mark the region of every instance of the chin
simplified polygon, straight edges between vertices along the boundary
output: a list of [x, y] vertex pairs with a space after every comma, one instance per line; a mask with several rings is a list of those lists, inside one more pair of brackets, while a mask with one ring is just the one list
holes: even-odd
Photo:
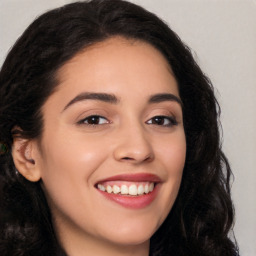
[[127, 225], [127, 223], [121, 227], [116, 229], [114, 233], [113, 229], [108, 232], [109, 233], [106, 237], [114, 243], [125, 245], [127, 246], [132, 245], [137, 245], [147, 243], [156, 231], [158, 228], [158, 226], [154, 226], [146, 225], [138, 224], [140, 225]]

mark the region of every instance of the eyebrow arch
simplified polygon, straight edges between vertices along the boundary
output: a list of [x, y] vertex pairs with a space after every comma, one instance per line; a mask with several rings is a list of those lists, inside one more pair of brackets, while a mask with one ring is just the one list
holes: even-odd
[[78, 95], [74, 98], [64, 107], [63, 111], [67, 109], [69, 107], [75, 103], [86, 100], [94, 100], [101, 101], [113, 104], [117, 104], [119, 101], [116, 96], [112, 94], [102, 93], [96, 93], [84, 92]]
[[183, 107], [183, 103], [182, 103], [181, 99], [173, 94], [167, 93], [160, 93], [162, 94], [158, 94], [152, 95], [149, 99], [149, 103], [160, 103], [166, 101], [173, 101], [178, 103], [182, 107]]

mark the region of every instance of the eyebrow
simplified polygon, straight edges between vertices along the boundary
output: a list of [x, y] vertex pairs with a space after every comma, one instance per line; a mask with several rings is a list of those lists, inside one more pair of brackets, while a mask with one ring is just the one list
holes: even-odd
[[166, 101], [172, 101], [176, 102], [182, 107], [183, 107], [183, 103], [182, 103], [181, 99], [173, 94], [167, 93], [160, 93], [162, 94], [158, 94], [152, 95], [149, 99], [149, 103], [160, 103]]
[[[70, 107], [72, 105], [78, 102], [86, 100], [92, 100], [101, 101], [112, 104], [116, 104], [120, 102], [120, 101], [115, 95], [106, 93], [98, 93], [84, 92], [78, 95], [74, 98], [64, 107], [63, 111]], [[156, 94], [151, 96], [148, 101], [149, 104], [160, 103], [166, 101], [172, 101], [176, 102], [181, 105], [182, 108], [183, 104], [181, 100], [181, 99], [173, 94], [167, 93], [162, 93], [160, 94]]]
[[112, 94], [102, 93], [95, 93], [85, 92], [78, 95], [73, 99], [64, 107], [63, 111], [65, 110], [69, 107], [75, 103], [86, 100], [94, 100], [101, 101], [113, 104], [117, 104], [119, 101], [116, 96]]

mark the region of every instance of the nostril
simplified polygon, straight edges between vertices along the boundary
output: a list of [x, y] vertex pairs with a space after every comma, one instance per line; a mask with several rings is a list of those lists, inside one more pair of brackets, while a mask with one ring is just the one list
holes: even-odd
[[152, 149], [151, 146], [145, 147], [141, 147], [134, 145], [130, 144], [124, 145], [118, 145], [114, 150], [113, 155], [116, 160], [119, 161], [135, 163], [149, 162], [153, 160], [154, 158], [154, 154]]
[[[129, 161], [136, 161], [136, 158], [130, 157], [124, 157], [120, 160]], [[139, 162], [149, 162], [153, 159], [152, 156], [148, 156], [146, 157], [141, 161]]]
[[125, 160], [134, 160], [132, 158], [128, 157], [125, 157], [121, 159]]

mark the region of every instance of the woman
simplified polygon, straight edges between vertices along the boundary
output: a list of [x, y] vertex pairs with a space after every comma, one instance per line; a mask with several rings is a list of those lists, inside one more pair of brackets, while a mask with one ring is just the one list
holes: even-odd
[[44, 14], [31, 24], [14, 46], [7, 57], [0, 74], [0, 138], [2, 150], [1, 155], [1, 226], [0, 255], [141, 255], [237, 255], [236, 245], [228, 237], [233, 224], [233, 210], [230, 194], [229, 181], [231, 174], [228, 162], [221, 150], [218, 126], [219, 107], [214, 95], [212, 86], [195, 62], [189, 50], [172, 30], [153, 14], [133, 4], [118, 0], [95, 0], [71, 4]]

